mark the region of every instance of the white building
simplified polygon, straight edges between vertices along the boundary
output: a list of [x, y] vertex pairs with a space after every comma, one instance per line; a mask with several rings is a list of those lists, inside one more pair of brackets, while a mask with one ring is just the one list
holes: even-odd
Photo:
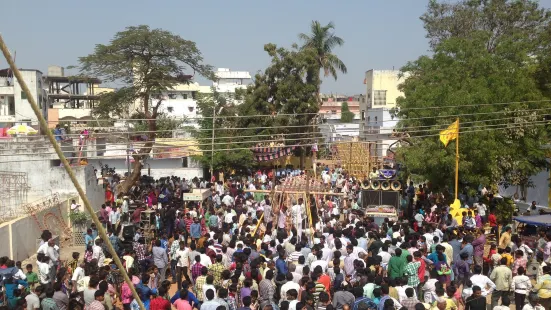
[[216, 91], [225, 95], [227, 99], [237, 104], [242, 103], [242, 100], [235, 100], [235, 94], [237, 89], [245, 89], [252, 81], [250, 73], [246, 71], [232, 71], [227, 68], [218, 68], [215, 74], [217, 80], [213, 82], [213, 86], [216, 90]]
[[[171, 175], [189, 179], [196, 177], [201, 178], [204, 170], [200, 164], [191, 157], [194, 155], [199, 155], [200, 152], [192, 140], [165, 139], [159, 138], [156, 141], [150, 156], [143, 162], [144, 166], [141, 171], [142, 175], [149, 175], [157, 179], [162, 177], [171, 176]], [[114, 168], [116, 173], [123, 175], [128, 171], [129, 164], [127, 160], [127, 156], [125, 147], [118, 144], [113, 144], [107, 143], [103, 158], [92, 158], [88, 160], [88, 164], [98, 168], [102, 164]], [[131, 149], [139, 149], [141, 145], [140, 143], [132, 143]], [[133, 160], [131, 158], [131, 165]]]
[[178, 84], [172, 89], [163, 93], [162, 95], [163, 101], [161, 105], [161, 111], [170, 116], [181, 119], [190, 119], [191, 123], [195, 123], [195, 119], [199, 116], [197, 113], [197, 97], [198, 93], [207, 93], [211, 92], [211, 86], [201, 86], [196, 82], [192, 82], [188, 84]]
[[[18, 81], [13, 75], [12, 71], [8, 69], [4, 69], [0, 71], [0, 127], [6, 127], [18, 123], [26, 123], [34, 126], [38, 126], [38, 120], [33, 111], [26, 95], [23, 91]], [[47, 93], [43, 88], [43, 75], [41, 71], [33, 69], [20, 69], [22, 76], [46, 119], [48, 115]]]
[[[197, 113], [197, 97], [198, 93], [211, 93], [213, 88], [225, 96], [229, 100], [234, 103], [239, 104], [243, 100], [235, 100], [235, 93], [237, 89], [244, 89], [252, 80], [249, 72], [243, 71], [232, 71], [226, 68], [219, 68], [215, 73], [216, 79], [211, 86], [200, 85], [196, 82], [178, 84], [171, 89], [161, 94], [163, 101], [161, 105], [161, 111], [172, 117], [184, 119], [187, 118], [191, 124], [196, 123], [194, 119], [202, 116]], [[140, 103], [137, 100], [136, 104]]]
[[404, 77], [400, 77], [400, 71], [394, 70], [372, 70], [366, 71], [364, 83], [366, 86], [366, 98], [365, 102], [360, 102], [360, 107], [362, 118], [362, 126], [360, 129], [364, 141], [371, 141], [376, 142], [376, 148], [371, 155], [382, 157], [387, 156], [387, 151], [389, 146], [397, 140], [391, 135], [398, 121], [391, 111], [396, 107], [396, 99], [404, 94], [398, 88], [400, 84], [404, 82]]
[[359, 138], [360, 132], [360, 123], [326, 123], [319, 125], [319, 129], [321, 134], [323, 138], [326, 143], [338, 142], [347, 141], [355, 141]]

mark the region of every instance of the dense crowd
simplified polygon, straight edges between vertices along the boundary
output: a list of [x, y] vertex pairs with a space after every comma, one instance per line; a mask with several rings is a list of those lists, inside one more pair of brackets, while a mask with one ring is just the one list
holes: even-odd
[[[513, 303], [518, 310], [551, 309], [551, 233], [540, 231], [537, 243], [531, 247], [512, 231], [511, 225], [498, 225], [495, 199], [490, 191], [480, 190], [476, 199], [462, 198], [462, 218], [451, 215], [447, 195], [432, 192], [425, 184], [415, 188], [412, 184], [404, 188], [397, 219], [377, 220], [361, 212], [361, 181], [350, 177], [342, 170], [323, 169], [320, 180], [330, 191], [325, 195], [311, 195], [308, 201], [294, 196], [276, 201], [269, 194], [246, 191], [271, 188], [286, 181], [282, 174], [276, 177], [261, 170], [248, 178], [223, 181], [195, 179], [189, 181], [175, 177], [143, 181], [133, 189], [133, 193], [114, 193], [101, 208], [99, 217], [109, 236], [109, 240], [122, 261], [146, 309], [211, 310], [314, 310], [467, 309], [508, 309]], [[84, 253], [72, 253], [72, 260], [61, 263], [59, 250], [47, 230], [42, 235], [43, 244], [38, 248], [36, 273], [32, 264], [23, 267], [7, 258], [0, 258], [0, 272], [3, 276], [4, 300], [8, 308], [57, 310], [74, 309], [109, 310], [117, 308], [139, 309], [137, 301], [133, 299], [129, 285], [123, 281], [94, 224], [86, 232]], [[147, 210], [153, 210], [152, 229], [136, 229], [132, 237], [124, 236], [124, 226], [138, 226]], [[206, 188], [212, 193], [201, 202], [183, 201], [183, 195], [197, 188]], [[527, 274], [531, 265], [538, 270], [532, 280]], [[81, 212], [80, 207], [73, 201], [72, 212]], [[292, 178], [304, 178], [303, 173], [294, 171]]]

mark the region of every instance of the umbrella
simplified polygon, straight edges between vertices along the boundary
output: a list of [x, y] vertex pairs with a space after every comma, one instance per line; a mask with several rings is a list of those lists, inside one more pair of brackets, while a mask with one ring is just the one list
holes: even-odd
[[21, 134], [23, 135], [36, 134], [39, 132], [33, 128], [26, 125], [17, 125], [12, 127], [6, 132], [10, 135]]

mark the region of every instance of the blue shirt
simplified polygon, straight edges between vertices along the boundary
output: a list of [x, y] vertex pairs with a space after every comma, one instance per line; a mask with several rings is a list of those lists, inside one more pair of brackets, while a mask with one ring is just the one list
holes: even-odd
[[87, 234], [85, 236], [85, 245], [87, 246], [89, 245], [93, 245], [94, 243], [94, 237]]
[[[433, 252], [427, 256], [427, 259], [431, 260], [435, 265], [439, 260], [438, 259], [438, 257], [437, 252]], [[447, 260], [446, 254], [443, 254], [444, 258], [444, 262], [448, 261]]]
[[190, 234], [192, 238], [200, 238], [201, 236], [201, 225], [197, 223], [192, 223], [190, 227]]
[[[200, 303], [196, 297], [193, 293], [188, 291], [188, 295], [187, 300], [190, 304], [190, 306], [193, 301], [194, 307], [197, 307]], [[180, 299], [180, 292], [178, 289], [175, 294], [173, 296], [170, 301], [172, 304], [178, 299]]]
[[288, 272], [287, 264], [286, 263], [283, 259], [279, 258], [276, 261], [276, 267], [278, 274], [282, 274], [286, 275]]
[[61, 135], [62, 135], [61, 129], [57, 129], [56, 127], [53, 132], [55, 136], [55, 140], [57, 141], [61, 141], [62, 139]]
[[382, 297], [381, 298], [378, 304], [377, 309], [378, 310], [383, 310], [384, 308], [384, 304], [386, 300], [390, 298], [390, 296], [388, 295], [386, 295]]

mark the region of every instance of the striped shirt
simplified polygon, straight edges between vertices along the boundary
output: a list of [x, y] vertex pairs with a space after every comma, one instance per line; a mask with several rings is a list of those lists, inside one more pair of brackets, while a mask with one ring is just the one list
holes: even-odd
[[302, 254], [300, 251], [294, 251], [288, 256], [287, 261], [287, 262], [291, 263], [295, 263], [298, 262], [299, 258]]
[[317, 281], [315, 283], [315, 291], [313, 294], [314, 298], [314, 302], [316, 303], [319, 301], [319, 297], [320, 293], [326, 291], [326, 287], [321, 283]]

